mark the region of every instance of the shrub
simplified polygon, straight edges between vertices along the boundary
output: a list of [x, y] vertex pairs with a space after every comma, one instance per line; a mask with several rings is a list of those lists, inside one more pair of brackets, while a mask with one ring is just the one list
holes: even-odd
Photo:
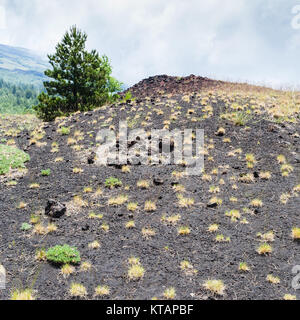
[[60, 131], [61, 135], [69, 135], [70, 133], [70, 128], [66, 127], [61, 127], [59, 131]]
[[27, 223], [23, 223], [21, 227], [22, 232], [23, 231], [27, 231], [31, 229], [32, 227], [32, 225]]
[[42, 170], [41, 173], [42, 176], [50, 176], [51, 172], [51, 170], [49, 169], [45, 170]]
[[105, 184], [105, 186], [111, 189], [112, 189], [116, 187], [120, 187], [122, 186], [122, 182], [118, 179], [113, 177], [108, 178], [110, 179], [106, 179]]
[[78, 264], [81, 260], [79, 251], [74, 247], [70, 247], [69, 245], [65, 245], [61, 246], [59, 245], [49, 249], [46, 254], [47, 260], [54, 263], [59, 264]]
[[133, 98], [131, 91], [127, 91], [124, 97], [121, 99], [120, 100], [121, 103], [126, 103], [128, 101], [135, 101], [136, 99], [137, 98]]

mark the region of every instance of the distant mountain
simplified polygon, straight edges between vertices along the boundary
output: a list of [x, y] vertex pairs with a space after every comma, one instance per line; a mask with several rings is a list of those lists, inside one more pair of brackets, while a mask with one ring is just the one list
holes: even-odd
[[46, 78], [44, 72], [48, 67], [48, 63], [35, 53], [29, 50], [23, 48], [13, 47], [5, 45], [0, 44], [0, 78], [6, 81], [16, 83], [21, 83], [30, 84], [38, 86], [41, 86], [43, 82]]

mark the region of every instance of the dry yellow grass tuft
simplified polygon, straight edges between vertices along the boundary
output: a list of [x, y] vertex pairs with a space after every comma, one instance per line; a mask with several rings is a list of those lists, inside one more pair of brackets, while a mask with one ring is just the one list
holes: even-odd
[[247, 272], [251, 270], [250, 269], [247, 264], [246, 262], [241, 262], [239, 265], [239, 271]]
[[257, 249], [257, 253], [261, 255], [266, 255], [272, 253], [272, 248], [269, 244], [265, 243], [261, 244]]
[[285, 294], [283, 298], [283, 300], [290, 301], [290, 300], [293, 301], [297, 300], [297, 297], [295, 295], [289, 294]]
[[132, 202], [130, 203], [129, 203], [127, 207], [128, 211], [135, 212], [136, 211], [138, 207], [138, 203], [134, 203]]
[[269, 231], [269, 232], [262, 234], [263, 233], [258, 233], [257, 236], [261, 238], [264, 242], [273, 242], [275, 238], [275, 233], [273, 231]]
[[175, 299], [176, 295], [176, 291], [175, 288], [171, 287], [172, 288], [167, 288], [164, 292], [163, 294], [164, 298], [169, 299], [167, 300], [171, 300]]
[[131, 220], [133, 221], [130, 221], [125, 224], [125, 228], [127, 229], [131, 229], [135, 228], [135, 221]]
[[77, 283], [72, 283], [70, 289], [69, 288], [69, 293], [72, 297], [76, 297], [83, 298], [87, 296], [87, 291], [85, 287], [81, 284]]
[[299, 227], [295, 227], [293, 228], [292, 229], [292, 238], [295, 240], [300, 240], [300, 229]]
[[146, 239], [150, 239], [148, 238], [155, 236], [156, 233], [153, 229], [149, 228], [143, 228], [142, 230], [142, 234]]
[[161, 220], [164, 223], [172, 225], [176, 225], [181, 219], [181, 217], [178, 213], [177, 215], [173, 215], [168, 217], [165, 215], [164, 214]]
[[204, 283], [204, 288], [208, 290], [213, 293], [221, 296], [225, 294], [225, 290], [226, 288], [223, 282], [224, 281], [218, 280], [209, 280]]
[[27, 289], [25, 290], [14, 290], [11, 295], [11, 300], [22, 301], [26, 301], [35, 300], [35, 297], [33, 295], [33, 291], [31, 289]]
[[95, 242], [92, 242], [87, 246], [91, 249], [95, 249], [95, 250], [101, 247], [100, 243], [97, 241], [93, 241]]
[[107, 286], [98, 286], [97, 288], [96, 286], [95, 292], [95, 296], [98, 297], [109, 296], [110, 294], [110, 288]]
[[193, 198], [186, 198], [181, 194], [180, 194], [177, 196], [178, 200], [178, 206], [182, 208], [188, 208], [194, 205], [195, 201]]
[[278, 277], [272, 276], [274, 275], [269, 274], [268, 276], [267, 274], [266, 280], [271, 283], [274, 284], [279, 284], [280, 282], [280, 278]]
[[179, 227], [178, 230], [178, 235], [184, 235], [182, 236], [189, 235], [191, 232], [190, 228], [186, 226], [181, 226], [183, 227]]
[[145, 203], [144, 210], [147, 212], [153, 212], [157, 210], [156, 203], [152, 201], [146, 201]]
[[111, 198], [108, 201], [108, 205], [113, 206], [118, 206], [122, 205], [128, 201], [128, 196], [124, 195], [119, 195], [119, 196]]
[[219, 225], [217, 224], [213, 224], [208, 227], [208, 232], [209, 232], [213, 233], [218, 231], [219, 229]]
[[72, 266], [68, 264], [64, 265], [61, 269], [61, 274], [66, 278], [68, 277], [75, 272], [75, 268]]
[[149, 189], [150, 185], [150, 182], [147, 180], [141, 180], [137, 182], [137, 186], [142, 189]]
[[83, 261], [80, 267], [80, 271], [83, 272], [87, 272], [91, 270], [92, 266], [92, 264], [90, 262], [86, 261], [84, 263]]
[[139, 280], [144, 277], [145, 271], [145, 269], [141, 266], [139, 258], [138, 258], [133, 257], [129, 259], [129, 262], [130, 266], [128, 272], [128, 276], [130, 280]]

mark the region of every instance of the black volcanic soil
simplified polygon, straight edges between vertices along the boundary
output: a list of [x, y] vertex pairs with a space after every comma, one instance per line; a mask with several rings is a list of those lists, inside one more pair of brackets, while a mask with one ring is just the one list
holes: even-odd
[[213, 90], [217, 89], [221, 89], [225, 87], [230, 88], [233, 90], [241, 89], [245, 90], [246, 88], [248, 92], [254, 91], [257, 92], [264, 92], [269, 89], [264, 87], [249, 85], [245, 83], [234, 83], [217, 80], [213, 80], [206, 77], [203, 77], [192, 75], [184, 77], [179, 77], [164, 75], [159, 75], [148, 78], [141, 81], [124, 92], [130, 91], [134, 97], [138, 98], [153, 97], [157, 97], [163, 94], [170, 94], [174, 95], [179, 94], [192, 93], [194, 94], [202, 90], [212, 89]]
[[[2, 177], [0, 188], [0, 262], [7, 269], [7, 290], [0, 291], [0, 298], [9, 300], [11, 291], [17, 288], [33, 288], [36, 299], [70, 299], [69, 288], [72, 282], [82, 283], [88, 291], [87, 299], [94, 299], [94, 290], [99, 285], [108, 285], [111, 291], [108, 299], [150, 299], [154, 297], [162, 299], [165, 288], [175, 287], [177, 299], [282, 299], [285, 294], [297, 294], [291, 286], [293, 265], [300, 264], [300, 243], [291, 238], [291, 227], [300, 226], [300, 195], [293, 193], [293, 188], [300, 183], [299, 142], [299, 124], [274, 123], [259, 115], [254, 115], [246, 125], [236, 127], [232, 122], [219, 118], [225, 109], [224, 100], [217, 94], [208, 97], [214, 111], [212, 118], [200, 119], [203, 114], [200, 80], [195, 80], [195, 86], [183, 91], [194, 92], [187, 101], [177, 87], [164, 88], [165, 93], [156, 98], [148, 99], [149, 92], [154, 90], [151, 82], [160, 83], [163, 78], [148, 79], [149, 91], [145, 81], [140, 85], [132, 88], [133, 95], [140, 100], [75, 115], [64, 120], [63, 125], [71, 129], [70, 135], [63, 136], [56, 130], [63, 120], [44, 125], [45, 136], [38, 142], [46, 145], [29, 144], [29, 133], [25, 130], [15, 138], [16, 144], [30, 154], [32, 160], [26, 164], [28, 173], [18, 181], [17, 186], [7, 186], [8, 177]], [[219, 171], [211, 174], [212, 182], [203, 181], [201, 176], [176, 177], [171, 173], [185, 169], [178, 165], [131, 166], [131, 173], [125, 173], [117, 167], [100, 167], [95, 164], [88, 164], [88, 159], [96, 144], [95, 138], [99, 129], [113, 125], [117, 130], [119, 121], [127, 119], [133, 128], [163, 128], [165, 121], [170, 119], [170, 114], [180, 110], [182, 114], [175, 120], [170, 120], [170, 130], [177, 128], [199, 128], [205, 130], [205, 142], [210, 155], [205, 155], [205, 172], [209, 174], [217, 167]], [[65, 279], [59, 269], [46, 262], [38, 262], [35, 258], [36, 250], [43, 248], [47, 249], [58, 244], [67, 244], [78, 247], [83, 261], [89, 261], [92, 265], [92, 270], [83, 273], [78, 265], [76, 273]], [[56, 222], [57, 232], [41, 235], [19, 229], [23, 222], [29, 222], [33, 213], [40, 213], [42, 222], [46, 227], [49, 220], [43, 213], [48, 199], [55, 199], [63, 203], [70, 203], [77, 194], [89, 203], [87, 207], [78, 206]], [[127, 278], [128, 260], [131, 256], [138, 257], [145, 270], [143, 280], [131, 281]], [[256, 233], [265, 233], [274, 230], [275, 238], [271, 245], [274, 251], [266, 256], [257, 254], [256, 249], [262, 243]], [[217, 296], [205, 290], [202, 284], [209, 279], [222, 279], [226, 287], [225, 296]], [[177, 195], [172, 186], [181, 183], [185, 188], [184, 197], [192, 198], [196, 201], [191, 208], [179, 208]], [[287, 177], [283, 177], [276, 157], [282, 153], [295, 170]], [[130, 200], [124, 205], [112, 207], [107, 204], [109, 197], [125, 193]], [[83, 149], [75, 151], [66, 141], [80, 129], [84, 138], [76, 143]], [[111, 190], [105, 187], [105, 180], [110, 177], [120, 178], [124, 186]], [[186, 276], [179, 265], [184, 260], [189, 260], [198, 273]], [[163, 223], [161, 219], [164, 214], [168, 216], [180, 214], [182, 219], [174, 226]], [[224, 213], [235, 208], [241, 212], [242, 219], [234, 222]], [[256, 156], [256, 163], [252, 169], [247, 168], [245, 156], [248, 152]], [[223, 204], [213, 209], [207, 206], [209, 199], [215, 196], [223, 200]], [[153, 213], [145, 212], [144, 205], [147, 200], [156, 201], [157, 209]], [[136, 185], [141, 178], [152, 182], [149, 190], [140, 190]], [[238, 180], [245, 173], [255, 174], [254, 183], [244, 183]], [[153, 237], [145, 238], [140, 231], [146, 227], [151, 227], [156, 233]], [[181, 226], [190, 226], [191, 234], [184, 236], [178, 235], [177, 228]], [[132, 215], [127, 209], [128, 202], [138, 202], [139, 208]], [[265, 279], [270, 273], [280, 278], [280, 284], [271, 284]], [[214, 239], [219, 233], [231, 238], [230, 242], [218, 243]], [[257, 198], [263, 201], [263, 207], [252, 208], [250, 202]], [[239, 262], [247, 262], [250, 272], [238, 271]], [[280, 196], [285, 193], [293, 194], [286, 204], [280, 203]], [[258, 177], [263, 171], [271, 171], [271, 180], [264, 180]], [[219, 225], [218, 233], [208, 233], [207, 228], [214, 223]], [[227, 153], [238, 148], [242, 148], [242, 154], [231, 158]], [[103, 220], [91, 220], [88, 215], [92, 212], [103, 215]], [[96, 239], [102, 246], [94, 251], [87, 246]], [[220, 186], [220, 193], [214, 195], [209, 192], [210, 186]], [[135, 229], [125, 229], [125, 223], [131, 220], [135, 221]], [[43, 178], [40, 173], [44, 169], [51, 169], [51, 175]], [[227, 130], [224, 136], [215, 135], [220, 126]], [[53, 141], [59, 144], [58, 153], [51, 152]], [[158, 176], [163, 180], [161, 185], [154, 184], [153, 179]], [[93, 196], [99, 186], [104, 193], [98, 197]], [[23, 209], [16, 209], [21, 200], [28, 205]], [[100, 228], [106, 222], [110, 228], [107, 233]], [[73, 168], [82, 168], [83, 173], [73, 174]], [[39, 183], [39, 189], [30, 189], [31, 183]], [[94, 193], [84, 193], [85, 187], [91, 187]], [[181, 88], [185, 86], [184, 80], [177, 79]], [[64, 157], [63, 162], [54, 162], [57, 157]], [[224, 143], [223, 138], [231, 138], [231, 143]], [[162, 110], [164, 114], [158, 114], [154, 109]], [[249, 224], [240, 223], [245, 217]], [[239, 189], [232, 189], [235, 183]], [[248, 209], [248, 213], [243, 212], [244, 207]], [[158, 84], [157, 91], [163, 89]], [[153, 113], [146, 118], [148, 111]]]

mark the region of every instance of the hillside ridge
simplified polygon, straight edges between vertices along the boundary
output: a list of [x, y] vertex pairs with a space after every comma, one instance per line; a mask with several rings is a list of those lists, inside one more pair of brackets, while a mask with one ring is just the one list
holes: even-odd
[[44, 72], [48, 68], [48, 63], [42, 59], [39, 55], [32, 51], [27, 49], [0, 44], [0, 78], [6, 81], [17, 83], [33, 84], [38, 86], [42, 86], [42, 82], [46, 79]]
[[260, 92], [264, 91], [275, 92], [279, 92], [281, 91], [262, 86], [245, 83], [231, 82], [211, 79], [206, 77], [191, 75], [184, 77], [173, 76], [163, 75], [156, 75], [142, 80], [136, 84], [126, 90], [125, 89], [125, 93], [130, 91], [134, 97], [142, 97], [159, 95], [164, 94], [175, 94], [194, 93], [209, 89], [224, 89], [241, 90], [251, 92]]

